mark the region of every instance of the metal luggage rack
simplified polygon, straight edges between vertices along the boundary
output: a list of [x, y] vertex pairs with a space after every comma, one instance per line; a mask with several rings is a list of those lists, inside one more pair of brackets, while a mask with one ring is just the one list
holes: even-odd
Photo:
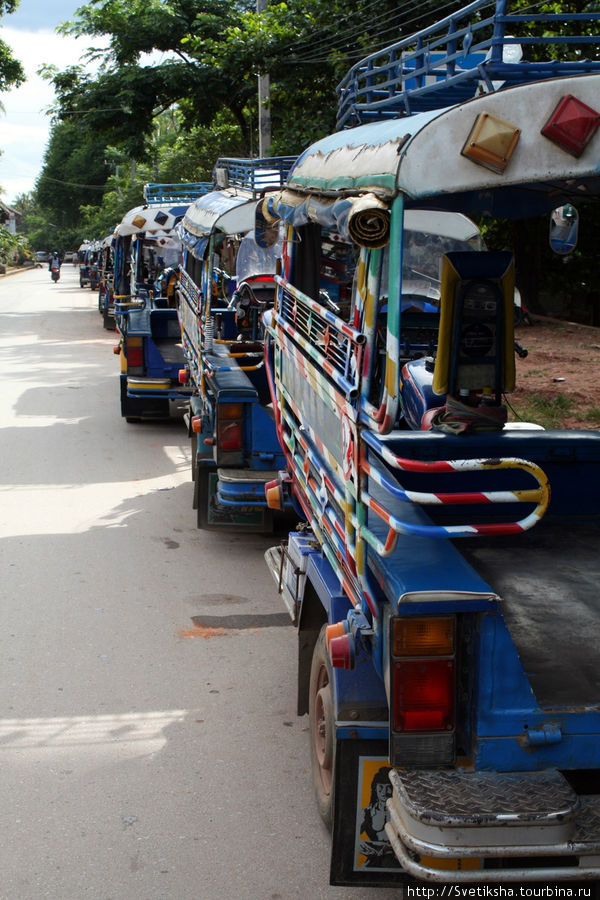
[[221, 158], [217, 160], [213, 172], [213, 182], [214, 188], [237, 188], [251, 191], [254, 197], [269, 189], [278, 188], [284, 185], [287, 180], [288, 174], [296, 160], [296, 156], [283, 156], [279, 157], [250, 159], [232, 158]]
[[[531, 5], [529, 13], [507, 14], [507, 0], [476, 0], [467, 6], [437, 23], [368, 56], [353, 66], [338, 86], [338, 130], [383, 119], [395, 118], [464, 102], [478, 94], [552, 77], [600, 72], [599, 34], [583, 33], [600, 20], [600, 12], [547, 14], [534, 12], [540, 4]], [[549, 58], [548, 46], [559, 46], [573, 59], [559, 60]], [[595, 59], [584, 59], [581, 55], [587, 47]], [[567, 34], [567, 27], [580, 33]]]
[[201, 196], [211, 191], [213, 187], [211, 182], [200, 182], [196, 183], [176, 184], [149, 183], [144, 186], [143, 192], [146, 203], [163, 203], [170, 202], [174, 203], [191, 202]]

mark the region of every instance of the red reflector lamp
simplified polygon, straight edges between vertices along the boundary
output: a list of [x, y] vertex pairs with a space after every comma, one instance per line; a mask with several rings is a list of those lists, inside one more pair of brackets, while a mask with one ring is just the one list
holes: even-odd
[[341, 668], [349, 670], [354, 668], [355, 660], [355, 644], [353, 636], [349, 634], [332, 638], [329, 642], [329, 650], [332, 666], [335, 668]]
[[342, 621], [326, 626], [326, 646], [328, 650], [332, 639], [346, 635], [348, 628], [347, 621]]
[[435, 732], [451, 730], [454, 724], [454, 663], [450, 660], [415, 660], [394, 663], [393, 710], [393, 730], [403, 732]]
[[235, 421], [226, 421], [218, 422], [217, 433], [217, 443], [219, 448], [223, 451], [236, 451], [242, 449], [242, 429], [241, 422]]
[[118, 355], [120, 354], [121, 350], [121, 346], [119, 345], [114, 345], [113, 348], [113, 354]]
[[189, 377], [189, 371], [186, 369], [179, 369], [178, 372], [178, 382], [183, 385], [187, 384]]
[[197, 434], [201, 433], [202, 429], [202, 421], [201, 416], [197, 415], [191, 418], [191, 429], [193, 433]]
[[130, 366], [135, 367], [139, 367], [143, 365], [143, 351], [142, 347], [129, 347], [126, 354], [129, 367]]
[[572, 95], [567, 95], [562, 98], [543, 128], [540, 132], [547, 138], [575, 157], [580, 156], [595, 133], [600, 123], [600, 113], [582, 102]]

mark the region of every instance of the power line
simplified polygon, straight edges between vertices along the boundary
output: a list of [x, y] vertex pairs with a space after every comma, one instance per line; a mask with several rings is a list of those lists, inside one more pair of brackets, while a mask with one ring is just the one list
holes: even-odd
[[[314, 32], [310, 32], [299, 39], [283, 47], [282, 50], [291, 50], [298, 45], [302, 46], [307, 43], [310, 42], [320, 34], [326, 35], [330, 33], [330, 29], [326, 28], [317, 28]], [[380, 0], [374, 0], [364, 6], [361, 12], [364, 12], [373, 7], [380, 7]], [[349, 13], [340, 17], [338, 22], [346, 21], [352, 19], [353, 14]], [[405, 6], [414, 1], [412, 0], [405, 0]]]
[[[390, 43], [389, 38], [376, 44], [368, 51], [362, 48], [341, 55], [348, 59], [360, 59], [374, 52]], [[328, 61], [328, 57], [323, 57], [322, 52], [321, 55], [300, 55], [293, 57], [291, 61], [298, 63], [311, 63], [324, 62]], [[334, 39], [327, 46], [323, 47], [323, 52], [331, 52], [344, 46], [347, 42], [344, 40]], [[402, 25], [409, 26], [425, 18], [427, 14], [424, 13], [404, 21]], [[375, 41], [392, 31], [393, 29], [389, 27], [371, 35], [371, 40]], [[449, 2], [444, 5], [437, 7], [437, 12], [439, 12], [456, 7], [456, 2]], [[311, 48], [316, 52], [318, 48]]]
[[53, 178], [49, 176], [42, 173], [39, 177], [40, 180], [45, 179], [51, 182], [65, 186], [69, 187], [73, 187], [89, 189], [96, 190], [105, 190], [107, 186], [106, 185], [94, 185], [65, 181]]
[[[401, 21], [405, 10], [413, 5], [413, 0], [406, 0], [403, 4], [398, 7], [393, 15], [384, 13], [374, 17], [369, 20], [356, 23], [353, 27], [340, 32], [339, 28], [334, 35], [329, 34], [320, 39], [315, 40], [311, 40], [311, 35], [296, 44], [301, 46], [306, 43], [309, 52], [313, 52], [326, 49], [340, 47], [347, 43], [367, 28], [372, 28], [374, 24], [384, 19], [389, 26], [389, 22]], [[284, 49], [291, 49], [294, 45], [290, 45], [290, 47]], [[301, 55], [301, 51], [297, 52]]]

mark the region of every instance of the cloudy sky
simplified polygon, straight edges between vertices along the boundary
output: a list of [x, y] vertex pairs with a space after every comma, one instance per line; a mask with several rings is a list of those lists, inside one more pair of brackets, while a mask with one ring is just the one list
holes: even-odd
[[0, 19], [0, 36], [13, 50], [13, 55], [22, 62], [27, 74], [27, 81], [22, 87], [0, 95], [0, 102], [4, 107], [5, 113], [0, 112], [0, 184], [4, 201], [10, 203], [21, 193], [32, 190], [41, 168], [49, 133], [50, 121], [44, 112], [54, 101], [53, 89], [35, 73], [43, 63], [52, 63], [62, 68], [77, 62], [90, 41], [86, 38], [76, 39], [57, 36], [54, 31], [57, 25], [73, 17], [75, 10], [83, 4], [83, 0], [20, 0], [18, 11]]

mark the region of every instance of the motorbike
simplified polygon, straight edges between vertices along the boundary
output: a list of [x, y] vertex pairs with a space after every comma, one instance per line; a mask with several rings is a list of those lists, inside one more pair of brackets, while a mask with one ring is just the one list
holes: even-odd
[[60, 266], [56, 266], [51, 268], [51, 277], [53, 282], [55, 283], [59, 281], [60, 277]]

